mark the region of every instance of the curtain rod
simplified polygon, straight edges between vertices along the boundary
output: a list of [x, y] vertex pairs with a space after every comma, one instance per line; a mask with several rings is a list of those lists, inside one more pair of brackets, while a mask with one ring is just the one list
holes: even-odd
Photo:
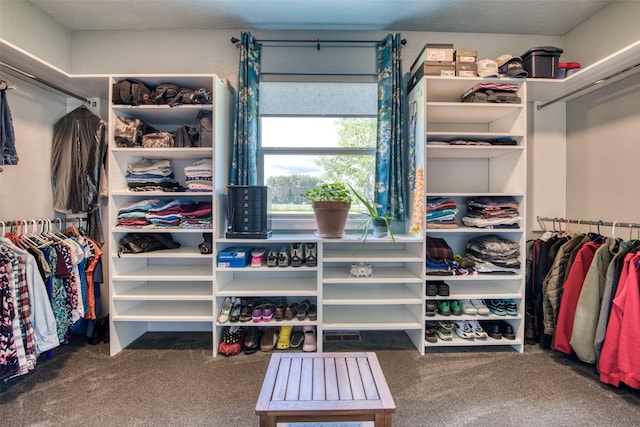
[[571, 96], [582, 92], [595, 86], [598, 86], [616, 77], [640, 67], [640, 63], [636, 63], [636, 64], [602, 78], [581, 87], [561, 96], [537, 105], [537, 111], [545, 107], [553, 104], [567, 98]]
[[39, 83], [49, 87], [57, 91], [77, 99], [83, 102], [83, 103], [91, 105], [92, 103], [90, 100], [60, 87], [56, 85], [24, 71], [18, 68], [4, 62], [0, 60], [0, 65], [10, 69], [26, 77]]
[[[385, 42], [383, 39], [382, 41], [376, 40], [323, 40], [319, 39], [313, 40], [305, 40], [283, 39], [266, 39], [262, 40], [255, 40], [259, 43], [316, 43], [316, 49], [320, 51], [320, 43], [352, 43], [375, 44], [384, 44]], [[237, 45], [241, 40], [232, 36], [230, 40], [232, 44]], [[407, 43], [406, 39], [402, 39], [400, 44], [404, 45]]]
[[615, 221], [611, 222], [599, 220], [595, 221], [591, 220], [571, 219], [558, 218], [540, 217], [538, 216], [536, 221], [541, 222], [545, 221], [550, 222], [583, 224], [588, 225], [609, 226], [613, 227], [618, 226], [628, 228], [640, 228], [640, 223], [630, 223]]

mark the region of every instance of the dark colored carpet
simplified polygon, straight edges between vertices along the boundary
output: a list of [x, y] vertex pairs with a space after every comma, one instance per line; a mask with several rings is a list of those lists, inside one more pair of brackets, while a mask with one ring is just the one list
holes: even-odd
[[[271, 353], [212, 358], [211, 353], [211, 333], [148, 333], [117, 355], [110, 358], [107, 344], [86, 345], [78, 338], [64, 348], [55, 349], [53, 359], [41, 359], [33, 372], [0, 385], [0, 419], [3, 426], [258, 426], [254, 408]], [[421, 356], [402, 332], [363, 332], [361, 343], [326, 343], [324, 351], [363, 350], [376, 352], [398, 407], [393, 419], [394, 426], [492, 426], [640, 426], [640, 393], [627, 387], [616, 388], [600, 383], [593, 368], [555, 353], [541, 350], [536, 346], [527, 346], [524, 354], [493, 348], [482, 351], [440, 351]]]

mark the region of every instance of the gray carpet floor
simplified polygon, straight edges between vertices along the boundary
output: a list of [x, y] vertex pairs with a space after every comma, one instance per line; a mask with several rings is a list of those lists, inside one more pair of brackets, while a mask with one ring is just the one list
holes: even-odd
[[[75, 337], [70, 344], [55, 350], [52, 359], [40, 359], [35, 370], [26, 375], [0, 384], [0, 423], [4, 426], [255, 426], [259, 424], [254, 409], [271, 353], [212, 358], [211, 353], [211, 333], [148, 333], [117, 355], [110, 358], [107, 344], [89, 345]], [[640, 426], [640, 393], [627, 387], [615, 388], [600, 382], [592, 367], [553, 352], [529, 345], [523, 354], [489, 347], [486, 351], [440, 351], [421, 356], [402, 332], [362, 332], [362, 341], [354, 343], [325, 343], [325, 351], [359, 350], [376, 352], [397, 406], [393, 419], [394, 426]], [[345, 423], [350, 427], [360, 426], [360, 423]]]

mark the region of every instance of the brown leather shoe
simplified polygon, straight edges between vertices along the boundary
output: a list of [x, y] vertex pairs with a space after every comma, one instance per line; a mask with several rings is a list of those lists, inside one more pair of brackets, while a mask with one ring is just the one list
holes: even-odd
[[296, 317], [297, 313], [298, 303], [294, 303], [286, 306], [284, 313], [284, 319], [287, 320], [291, 320]]

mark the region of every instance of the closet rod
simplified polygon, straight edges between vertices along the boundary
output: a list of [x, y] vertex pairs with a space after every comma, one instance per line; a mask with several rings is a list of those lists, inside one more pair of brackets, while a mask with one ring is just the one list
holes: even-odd
[[[320, 43], [352, 43], [375, 44], [385, 44], [384, 40], [381, 41], [377, 40], [323, 40], [319, 39], [313, 40], [305, 40], [283, 39], [266, 39], [262, 40], [255, 40], [259, 43], [316, 43], [317, 50], [320, 50]], [[237, 46], [241, 40], [235, 37], [231, 37], [230, 42]], [[400, 44], [404, 45], [407, 43], [407, 39], [402, 39]]]
[[571, 96], [582, 92], [588, 89], [606, 82], [612, 79], [630, 71], [638, 69], [640, 67], [640, 63], [631, 66], [588, 84], [570, 92], [561, 96], [537, 105], [537, 111], [545, 107], [553, 104], [567, 98]]
[[60, 222], [71, 223], [69, 222], [87, 221], [87, 217], [70, 217], [68, 218], [56, 218], [52, 219], [42, 218], [37, 218], [21, 220], [0, 221], [0, 225], [8, 227], [22, 225], [27, 225], [35, 221], [47, 221], [53, 223]]
[[24, 71], [18, 68], [4, 62], [0, 60], [0, 65], [10, 69], [30, 79], [62, 93], [77, 99], [81, 101], [86, 104], [91, 105], [92, 103], [90, 100], [60, 87], [56, 85]]
[[541, 217], [537, 217], [538, 222], [542, 222], [544, 221], [549, 222], [568, 223], [583, 224], [588, 225], [611, 226], [618, 226], [628, 228], [640, 228], [640, 223], [630, 223], [615, 221], [611, 222], [599, 220], [597, 221], [590, 220], [572, 219], [557, 218]]

